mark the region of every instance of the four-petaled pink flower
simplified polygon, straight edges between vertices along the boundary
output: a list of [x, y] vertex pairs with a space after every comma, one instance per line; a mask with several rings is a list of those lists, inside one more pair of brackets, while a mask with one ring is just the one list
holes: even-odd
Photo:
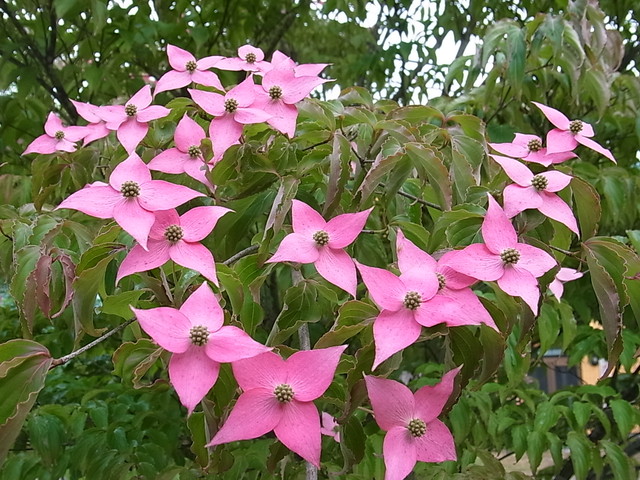
[[276, 252], [267, 262], [282, 262], [286, 261], [304, 263], [314, 263], [319, 274], [328, 281], [355, 296], [357, 283], [356, 269], [353, 260], [343, 249], [354, 241], [363, 228], [372, 208], [361, 212], [339, 215], [327, 222], [321, 215], [306, 204], [298, 200], [292, 200], [292, 222], [293, 232], [285, 237]]
[[175, 131], [174, 140], [176, 147], [165, 150], [152, 159], [148, 165], [149, 169], [159, 171], [166, 173], [175, 174], [185, 173], [210, 188], [214, 188], [206, 176], [206, 164], [200, 147], [202, 140], [207, 137], [203, 128], [185, 114], [178, 124]]
[[286, 360], [273, 353], [267, 353], [251, 358], [234, 362], [232, 368], [236, 380], [243, 391], [226, 421], [208, 445], [212, 446], [230, 442], [257, 438], [273, 430], [276, 436], [285, 446], [316, 466], [320, 466], [321, 434], [320, 417], [313, 401], [321, 396], [331, 384], [341, 355], [347, 346], [338, 346], [329, 348], [296, 352]]
[[88, 215], [104, 219], [112, 218], [146, 250], [150, 229], [155, 221], [154, 211], [171, 209], [203, 194], [189, 188], [160, 180], [152, 180], [149, 169], [136, 154], [132, 154], [124, 161], [115, 167], [109, 178], [109, 183], [95, 182], [74, 193], [64, 200], [57, 208], [68, 208], [78, 210]]
[[255, 98], [255, 87], [252, 77], [248, 78], [230, 90], [224, 95], [205, 91], [192, 89], [188, 90], [194, 101], [204, 110], [215, 117], [210, 124], [209, 133], [214, 149], [214, 160], [220, 159], [229, 147], [239, 142], [245, 124], [261, 123], [269, 119], [271, 115], [257, 108], [252, 108]]
[[264, 61], [264, 52], [259, 48], [249, 45], [245, 45], [238, 48], [238, 57], [228, 58], [223, 58], [216, 63], [215, 67], [222, 70], [240, 71], [241, 70], [252, 72], [263, 71], [269, 68], [270, 66], [269, 62]]
[[197, 271], [214, 284], [218, 285], [214, 258], [209, 250], [199, 242], [213, 230], [219, 218], [232, 210], [222, 207], [214, 206], [202, 206], [191, 209], [180, 217], [174, 209], [155, 212], [155, 222], [150, 231], [146, 250], [139, 245], [134, 246], [122, 263], [117, 273], [116, 284], [122, 278], [131, 274], [150, 270], [162, 265], [171, 259], [179, 265]]
[[576, 220], [570, 207], [555, 193], [565, 188], [571, 182], [572, 177], [559, 171], [551, 170], [534, 175], [526, 166], [516, 160], [506, 157], [495, 155], [490, 155], [496, 162], [500, 164], [511, 180], [517, 183], [506, 186], [503, 193], [505, 215], [510, 218], [527, 209], [536, 209], [546, 216], [561, 223], [579, 236], [579, 230]]
[[328, 80], [315, 76], [295, 76], [294, 67], [283, 61], [264, 74], [261, 85], [256, 87], [256, 100], [253, 106], [270, 114], [271, 118], [267, 119], [267, 124], [292, 138], [295, 133], [298, 111], [295, 105], [307, 96], [317, 86]]
[[65, 127], [57, 115], [52, 112], [49, 114], [44, 126], [45, 134], [38, 137], [31, 142], [22, 154], [23, 155], [31, 153], [49, 154], [57, 151], [74, 152], [76, 149], [75, 142], [79, 141], [85, 136], [86, 132], [82, 127], [73, 126], [69, 127]]
[[219, 56], [209, 56], [198, 60], [189, 52], [173, 45], [167, 45], [167, 52], [169, 63], [173, 69], [162, 76], [158, 81], [154, 91], [154, 96], [161, 92], [181, 88], [192, 83], [213, 87], [223, 91], [224, 89], [217, 75], [207, 69], [214, 67], [223, 57]]
[[545, 116], [556, 128], [551, 130], [547, 135], [547, 153], [554, 153], [563, 152], [573, 150], [579, 143], [603, 155], [615, 163], [617, 162], [611, 152], [594, 141], [590, 139], [594, 134], [594, 130], [590, 124], [579, 120], [570, 120], [562, 113], [555, 109], [536, 102], [532, 102], [540, 109]]
[[414, 395], [405, 385], [392, 380], [370, 376], [365, 377], [369, 397], [374, 413], [375, 419], [380, 428], [387, 432], [383, 444], [383, 456], [386, 469], [385, 480], [402, 480], [410, 474], [417, 461], [430, 462], [441, 462], [457, 459], [454, 441], [450, 431], [438, 418], [452, 393], [454, 385], [454, 379], [460, 367], [446, 373], [438, 385], [421, 387]]
[[423, 251], [405, 237], [399, 229], [396, 240], [398, 263], [398, 267], [403, 275], [414, 269], [419, 270], [422, 275], [435, 275], [438, 281], [438, 291], [430, 300], [421, 302], [419, 309], [423, 312], [423, 317], [430, 317], [429, 326], [444, 322], [449, 327], [467, 325], [476, 325], [483, 323], [492, 328], [498, 330], [491, 316], [471, 289], [470, 286], [477, 282], [476, 279], [462, 274], [449, 267], [448, 262], [457, 252], [451, 251], [444, 254], [437, 262], [427, 253]]
[[265, 353], [271, 349], [255, 341], [245, 332], [235, 326], [223, 326], [224, 314], [215, 296], [207, 284], [203, 283], [183, 304], [179, 310], [167, 307], [162, 307], [145, 310], [132, 308], [142, 329], [159, 345], [173, 354], [169, 362], [169, 378], [181, 401], [190, 414], [215, 383], [219, 374], [220, 363], [230, 363]]
[[167, 116], [171, 111], [163, 106], [155, 105], [151, 105], [152, 99], [150, 86], [146, 85], [139, 90], [125, 105], [116, 105], [101, 109], [96, 112], [106, 123], [107, 128], [111, 130], [116, 130], [116, 136], [127, 152], [131, 154], [147, 134], [149, 127], [147, 122]]
[[521, 297], [536, 316], [538, 311], [538, 303], [540, 294], [538, 283], [536, 279], [557, 265], [555, 259], [543, 250], [524, 243], [519, 243], [515, 229], [502, 209], [492, 196], [488, 195], [489, 204], [485, 218], [482, 225], [482, 234], [485, 244], [478, 243], [467, 246], [448, 261], [448, 265], [456, 271], [483, 281], [496, 281], [501, 289], [509, 295]]
[[549, 285], [549, 289], [558, 300], [560, 300], [563, 294], [564, 290], [564, 283], [576, 280], [582, 277], [584, 273], [571, 268], [564, 268], [564, 267], [559, 270], [554, 279]]
[[336, 442], [340, 443], [340, 436], [339, 425], [333, 416], [326, 412], [321, 412], [321, 434], [332, 437]]
[[569, 159], [577, 157], [575, 153], [569, 151], [565, 152], [552, 153], [548, 153], [547, 149], [543, 147], [541, 138], [535, 135], [516, 133], [513, 142], [509, 143], [488, 143], [492, 148], [501, 154], [516, 158], [520, 158], [526, 161], [540, 164], [544, 166], [561, 163]]

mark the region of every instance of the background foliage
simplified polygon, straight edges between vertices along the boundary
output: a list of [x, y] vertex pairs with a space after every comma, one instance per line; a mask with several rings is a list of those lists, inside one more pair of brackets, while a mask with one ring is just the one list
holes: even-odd
[[[525, 478], [524, 474], [506, 471], [497, 458], [526, 456], [536, 478], [635, 478], [637, 466], [631, 458], [640, 448], [637, 429], [639, 384], [634, 358], [640, 341], [640, 220], [639, 181], [640, 105], [638, 7], [635, 1], [414, 2], [410, 1], [158, 1], [123, 7], [117, 2], [60, 0], [49, 2], [0, 0], [0, 196], [0, 270], [7, 288], [1, 292], [0, 360], [20, 358], [0, 373], [0, 391], [11, 391], [27, 378], [29, 387], [15, 402], [18, 409], [0, 408], [2, 456], [11, 447], [1, 471], [2, 478], [266, 478], [277, 472], [288, 478], [301, 478], [303, 466], [270, 438], [226, 446], [209, 455], [203, 446], [233, 397], [235, 383], [227, 368], [201, 411], [187, 418], [166, 381], [163, 353], [133, 325], [80, 357], [45, 374], [52, 361], [130, 318], [129, 303], [143, 308], [170, 301], [155, 272], [114, 285], [115, 272], [129, 241], [107, 222], [97, 223], [78, 213], [51, 211], [65, 196], [104, 174], [125, 157], [114, 139], [71, 155], [20, 157], [26, 145], [40, 133], [48, 111], [56, 110], [71, 124], [79, 120], [70, 98], [103, 105], [127, 98], [143, 84], [167, 71], [166, 44], [178, 45], [200, 56], [231, 55], [247, 41], [271, 53], [278, 48], [299, 62], [332, 62], [327, 73], [346, 89], [336, 101], [330, 93], [303, 105], [296, 139], [276, 138], [266, 150], [261, 149], [271, 132], [252, 126], [242, 147], [234, 148], [213, 171], [217, 201], [239, 213], [222, 219], [207, 244], [221, 262], [249, 245], [261, 244], [258, 252], [218, 268], [232, 322], [239, 322], [256, 340], [298, 347], [295, 332], [302, 322], [310, 325], [312, 341], [317, 347], [353, 342], [339, 371], [345, 374], [320, 405], [343, 422], [343, 443], [324, 438], [323, 455], [328, 472], [352, 471], [347, 478], [382, 478], [381, 433], [364, 411], [356, 409], [365, 398], [360, 373], [369, 371], [373, 356], [370, 321], [377, 311], [368, 300], [350, 300], [334, 311], [341, 294], [305, 269], [305, 282], [292, 287], [288, 267], [260, 267], [282, 237], [292, 197], [323, 208], [325, 216], [375, 205], [378, 212], [352, 251], [364, 264], [386, 266], [391, 263], [395, 227], [429, 252], [476, 242], [487, 191], [497, 194], [508, 179], [486, 156], [486, 142], [510, 141], [514, 132], [543, 134], [549, 126], [529, 101], [539, 101], [596, 125], [597, 139], [617, 156], [617, 166], [587, 149], [563, 169], [575, 176], [567, 199], [573, 202], [582, 231], [582, 243], [561, 226], [529, 213], [518, 218], [518, 229], [529, 241], [550, 244], [561, 264], [591, 272], [568, 286], [562, 303], [547, 297], [536, 324], [516, 302], [487, 286], [480, 292], [504, 335], [483, 328], [428, 329], [421, 342], [382, 366], [383, 371], [409, 371], [413, 388], [436, 381], [444, 363], [464, 363], [462, 396], [448, 415], [461, 459], [455, 464], [417, 466], [415, 478]], [[585, 357], [608, 358], [612, 375], [595, 386], [581, 385], [546, 394], [528, 375], [552, 348], [562, 348], [573, 365]], [[153, 150], [168, 146], [176, 121], [194, 105], [173, 99], [171, 116], [158, 123], [147, 140]], [[179, 268], [177, 273], [167, 270], [178, 304], [198, 279]], [[457, 58], [443, 64], [436, 52], [453, 35]], [[334, 174], [352, 162], [357, 166], [353, 180]], [[235, 83], [241, 78], [231, 71], [222, 83]], [[368, 27], [361, 23], [371, 11], [378, 12]], [[544, 456], [552, 458], [552, 466], [538, 468]], [[50, 278], [35, 275], [49, 264]], [[428, 101], [428, 106], [397, 108]], [[171, 103], [171, 92], [159, 97]], [[18, 437], [12, 448], [5, 439]], [[605, 330], [591, 326], [595, 318]]]

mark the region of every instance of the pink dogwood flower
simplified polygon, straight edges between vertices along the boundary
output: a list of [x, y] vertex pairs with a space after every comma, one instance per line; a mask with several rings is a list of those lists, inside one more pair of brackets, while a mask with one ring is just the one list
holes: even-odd
[[564, 267], [559, 270], [554, 279], [549, 285], [549, 289], [556, 298], [560, 300], [563, 294], [564, 290], [564, 283], [576, 280], [582, 277], [584, 273], [571, 268], [564, 268]]
[[276, 49], [272, 56], [270, 68], [264, 70], [265, 72], [276, 67], [281, 68], [285, 66], [294, 71], [295, 75], [299, 77], [306, 76], [316, 76], [320, 74], [324, 68], [325, 68], [331, 64], [297, 64], [288, 56]]
[[234, 326], [223, 326], [224, 314], [214, 294], [207, 284], [203, 283], [183, 304], [178, 310], [167, 307], [162, 307], [143, 310], [131, 307], [142, 329], [160, 346], [172, 353], [169, 363], [169, 378], [177, 393], [181, 402], [187, 408], [189, 415], [216, 382], [219, 372], [220, 364], [233, 362], [265, 353], [271, 349], [255, 341], [245, 332]]
[[76, 149], [75, 143], [83, 138], [86, 132], [80, 127], [75, 126], [65, 127], [60, 119], [55, 113], [50, 112], [44, 126], [45, 134], [38, 137], [30, 143], [22, 154], [25, 155], [31, 153], [49, 154], [57, 151], [74, 152]]
[[224, 95], [200, 90], [188, 89], [190, 95], [199, 106], [208, 113], [216, 117], [210, 122], [209, 135], [214, 146], [214, 160], [220, 159], [229, 147], [238, 143], [245, 124], [262, 123], [272, 116], [260, 109], [252, 107], [255, 99], [255, 87], [252, 77], [248, 78], [230, 90]]
[[556, 128], [551, 130], [547, 135], [547, 153], [555, 153], [569, 151], [573, 150], [579, 143], [603, 155], [615, 163], [617, 162], [611, 152], [594, 141], [590, 137], [594, 136], [594, 130], [590, 124], [579, 120], [569, 120], [564, 114], [557, 110], [537, 102], [532, 102], [540, 109], [545, 116]]
[[516, 160], [506, 157], [495, 155], [490, 155], [496, 162], [500, 164], [511, 180], [517, 183], [506, 186], [503, 193], [505, 215], [510, 218], [527, 209], [536, 209], [546, 216], [566, 225], [570, 230], [579, 235], [578, 225], [570, 207], [555, 193], [565, 188], [571, 182], [572, 177], [561, 172], [552, 170], [534, 175], [526, 166]]
[[146, 250], [150, 230], [155, 221], [154, 211], [174, 208], [192, 199], [204, 195], [189, 188], [160, 180], [152, 180], [148, 167], [136, 154], [132, 154], [124, 161], [115, 167], [109, 178], [109, 183], [95, 182], [74, 193], [64, 200], [57, 208], [66, 208], [78, 210], [88, 215], [104, 219], [112, 218]]
[[470, 245], [459, 251], [448, 263], [450, 267], [461, 273], [483, 281], [497, 281], [499, 287], [509, 295], [521, 297], [531, 309], [536, 316], [538, 312], [539, 287], [536, 279], [557, 265], [555, 259], [544, 251], [530, 245], [518, 242], [516, 231], [505, 213], [492, 196], [488, 195], [489, 204], [485, 218], [482, 225], [482, 234], [485, 244], [478, 243]]
[[331, 384], [341, 355], [347, 346], [337, 346], [324, 349], [301, 351], [295, 353], [285, 360], [273, 353], [267, 353], [247, 359], [234, 362], [232, 368], [236, 380], [243, 391], [226, 421], [208, 445], [212, 446], [230, 442], [257, 438], [273, 430], [277, 438], [288, 448], [316, 466], [320, 467], [321, 439], [321, 430], [319, 413], [313, 401], [321, 396]]
[[154, 96], [161, 92], [181, 88], [192, 83], [208, 86], [224, 91], [224, 88], [216, 74], [208, 70], [216, 65], [216, 63], [224, 57], [218, 56], [209, 56], [198, 60], [189, 52], [173, 45], [167, 45], [167, 52], [169, 63], [173, 69], [162, 76], [158, 81], [154, 91]]
[[212, 189], [212, 185], [206, 176], [206, 172], [207, 164], [203, 157], [202, 151], [200, 147], [202, 140], [206, 139], [206, 134], [203, 128], [185, 114], [178, 124], [175, 131], [174, 137], [175, 147], [165, 150], [151, 160], [148, 165], [149, 169], [171, 174], [178, 174], [185, 173], [191, 177]]
[[303, 263], [314, 263], [319, 274], [329, 282], [341, 288], [353, 296], [356, 294], [357, 278], [354, 262], [344, 249], [354, 241], [363, 228], [372, 209], [352, 214], [345, 214], [339, 215], [327, 222], [321, 215], [306, 204], [298, 200], [292, 200], [292, 222], [293, 232], [285, 237], [275, 253], [267, 262], [272, 263], [285, 261]]
[[462, 274], [449, 267], [448, 261], [458, 253], [454, 251], [447, 252], [436, 262], [430, 255], [419, 248], [404, 236], [403, 232], [399, 230], [397, 236], [396, 244], [399, 269], [403, 275], [415, 270], [417, 275], [434, 275], [438, 281], [438, 292], [430, 299], [422, 302], [418, 308], [422, 313], [421, 318], [431, 318], [425, 326], [432, 326], [439, 323], [444, 323], [450, 327], [466, 325], [476, 325], [483, 323], [497, 331], [498, 329], [494, 321], [477, 297], [469, 287], [478, 281], [476, 279]]
[[222, 70], [238, 71], [242, 70], [252, 72], [264, 71], [270, 67], [269, 62], [264, 61], [264, 52], [259, 48], [249, 45], [245, 45], [238, 48], [238, 57], [228, 58], [223, 58], [216, 63], [215, 67]]
[[87, 103], [71, 100], [79, 115], [90, 124], [80, 127], [84, 131], [83, 141], [83, 145], [86, 145], [94, 141], [105, 137], [109, 135], [110, 131], [106, 126], [106, 122], [101, 119], [97, 112], [108, 107], [103, 107], [94, 105]]
[[293, 67], [286, 62], [282, 62], [264, 74], [261, 85], [256, 87], [256, 100], [253, 106], [266, 112], [272, 116], [265, 121], [277, 130], [292, 138], [295, 133], [298, 110], [295, 104], [304, 99], [314, 88], [328, 80], [315, 76], [296, 76]]
[[455, 377], [459, 371], [460, 367], [446, 373], [439, 384], [432, 386], [425, 386], [413, 393], [407, 386], [392, 380], [371, 376], [364, 377], [376, 421], [380, 428], [387, 432], [383, 442], [383, 456], [386, 469], [385, 480], [402, 480], [410, 474], [417, 461], [430, 462], [443, 462], [457, 459], [456, 451], [453, 437], [446, 425], [437, 418], [441, 413], [453, 390]]
[[321, 412], [321, 434], [332, 437], [336, 442], [340, 443], [340, 439], [339, 424], [335, 420], [333, 416], [326, 412]]
[[543, 147], [541, 138], [535, 135], [516, 133], [513, 142], [509, 143], [488, 143], [492, 148], [501, 154], [516, 158], [520, 158], [526, 161], [540, 164], [544, 166], [548, 166], [552, 164], [558, 164], [577, 156], [575, 153], [569, 151], [565, 152], [552, 153], [548, 153], [547, 149]]
[[152, 99], [151, 90], [150, 86], [145, 85], [124, 105], [116, 105], [101, 109], [96, 112], [106, 123], [107, 128], [116, 131], [116, 136], [127, 152], [131, 154], [146, 135], [149, 129], [148, 122], [168, 115], [171, 111], [163, 106], [155, 105], [151, 105]]
[[126, 276], [159, 267], [171, 259], [177, 264], [196, 271], [216, 285], [218, 285], [214, 258], [209, 249], [200, 243], [213, 229], [220, 218], [231, 210], [223, 207], [213, 206], [202, 206], [191, 209], [180, 217], [174, 209], [155, 212], [155, 222], [150, 231], [146, 250], [139, 245], [134, 246], [120, 266], [116, 279], [116, 283]]

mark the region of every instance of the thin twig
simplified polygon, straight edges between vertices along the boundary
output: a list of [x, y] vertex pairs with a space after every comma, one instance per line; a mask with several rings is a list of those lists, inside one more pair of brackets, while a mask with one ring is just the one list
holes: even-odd
[[234, 255], [228, 259], [222, 262], [223, 264], [228, 266], [229, 265], [242, 258], [251, 254], [259, 249], [259, 245], [252, 245]]
[[51, 364], [51, 368], [64, 364], [107, 339], [108, 338], [122, 330], [132, 323], [137, 320], [136, 317], [133, 317], [104, 334], [93, 341], [73, 352], [69, 354], [59, 358], [53, 360]]
[[587, 263], [586, 261], [579, 257], [579, 253], [575, 252], [573, 252], [551, 245], [548, 246], [553, 250], [557, 251], [565, 255], [570, 256], [582, 263]]
[[[444, 209], [440, 205], [430, 202], [405, 192], [399, 189], [396, 193], [401, 196], [405, 197], [429, 207], [442, 211]], [[380, 186], [382, 188], [386, 188], [386, 186], [381, 183]]]

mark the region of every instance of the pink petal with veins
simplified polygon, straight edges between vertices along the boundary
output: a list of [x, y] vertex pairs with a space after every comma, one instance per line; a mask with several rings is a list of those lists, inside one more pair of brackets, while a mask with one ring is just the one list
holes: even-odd
[[132, 274], [151, 270], [165, 264], [170, 259], [168, 251], [169, 246], [167, 240], [154, 240], [150, 239], [147, 246], [149, 250], [147, 252], [141, 245], [135, 245], [122, 262], [118, 270], [116, 278], [116, 285], [123, 278]]
[[288, 448], [299, 455], [304, 459], [319, 468], [320, 464], [321, 441], [320, 424], [320, 418], [316, 406], [311, 402], [305, 402], [297, 401], [294, 396], [294, 399], [282, 408], [282, 416], [279, 422], [274, 428], [274, 432], [277, 438]]
[[64, 200], [56, 209], [65, 208], [78, 210], [88, 215], [104, 219], [113, 218], [113, 212], [116, 205], [118, 205], [123, 198], [121, 194], [113, 189], [111, 186], [95, 185], [87, 185], [82, 189], [72, 194]]
[[529, 209], [537, 209], [542, 205], [543, 201], [539, 191], [532, 186], [524, 187], [514, 184], [506, 186], [503, 192], [504, 208], [504, 212], [507, 217], [511, 218], [523, 211]]
[[329, 240], [328, 247], [335, 249], [339, 249], [344, 248], [353, 242], [361, 232], [365, 225], [368, 217], [374, 207], [372, 207], [364, 211], [353, 213], [349, 213], [336, 216], [327, 222], [325, 229], [329, 236]]
[[402, 273], [407, 272], [417, 267], [423, 271], [436, 273], [437, 262], [427, 253], [420, 249], [413, 243], [405, 237], [402, 231], [398, 230], [397, 234], [396, 247], [399, 268]]
[[516, 266], [506, 268], [503, 276], [498, 281], [498, 286], [507, 294], [513, 296], [521, 297], [524, 301], [531, 309], [536, 317], [538, 313], [538, 305], [540, 293], [536, 278], [528, 271], [522, 268]]
[[553, 154], [563, 152], [569, 152], [576, 148], [578, 144], [574, 135], [570, 131], [557, 129], [554, 129], [548, 132], [546, 140], [547, 146], [547, 154]]
[[418, 461], [429, 462], [434, 462], [453, 461], [457, 460], [457, 456], [453, 437], [446, 425], [439, 420], [436, 419], [428, 423], [426, 433], [422, 436], [415, 439], [414, 443], [416, 451], [416, 456]]
[[189, 62], [195, 62], [196, 60], [194, 56], [189, 52], [183, 49], [173, 45], [169, 44], [167, 46], [167, 54], [169, 63], [173, 69], [182, 72], [186, 71], [186, 64]]
[[151, 180], [141, 185], [141, 191], [138, 198], [142, 206], [150, 211], [163, 210], [174, 208], [195, 198], [204, 196], [203, 194], [184, 186], [175, 184], [161, 180]]
[[169, 362], [169, 375], [170, 381], [178, 394], [181, 402], [188, 410], [189, 416], [198, 404], [214, 385], [218, 377], [220, 367], [219, 363], [212, 361], [206, 356], [204, 348], [200, 346], [191, 345], [185, 353], [177, 354], [173, 354]]
[[141, 207], [136, 198], [127, 199], [124, 198], [114, 207], [113, 216], [116, 222], [128, 233], [146, 250], [149, 234], [152, 226], [155, 221], [155, 215], [151, 212]]
[[172, 260], [179, 265], [193, 270], [198, 272], [210, 281], [217, 286], [218, 284], [214, 259], [209, 249], [198, 243], [192, 243], [180, 241], [170, 247], [169, 254]]
[[328, 246], [319, 248], [319, 255], [314, 264], [319, 274], [329, 282], [341, 288], [350, 294], [355, 297], [357, 285], [357, 276], [355, 264], [349, 255], [343, 249], [335, 249]]
[[309, 402], [322, 396], [329, 387], [333, 380], [341, 355], [347, 347], [344, 345], [333, 347], [296, 352], [292, 355], [286, 361], [288, 373], [287, 382], [292, 388], [295, 394], [294, 398], [302, 402]]
[[413, 344], [418, 339], [422, 326], [415, 321], [413, 312], [405, 308], [396, 312], [383, 310], [374, 321], [373, 331], [376, 354], [372, 369], [376, 368], [384, 361], [396, 353]]
[[482, 226], [482, 235], [485, 243], [488, 250], [495, 254], [500, 254], [501, 251], [507, 248], [514, 247], [517, 242], [517, 236], [514, 228], [502, 209], [490, 194], [488, 196], [488, 208]]
[[549, 121], [556, 127], [563, 130], [568, 130], [569, 128], [570, 121], [564, 114], [557, 110], [537, 102], [531, 102], [538, 107]]
[[383, 309], [393, 311], [398, 311], [404, 308], [403, 301], [408, 289], [402, 281], [394, 274], [386, 270], [379, 268], [367, 266], [356, 262], [357, 267], [368, 290], [370, 295], [376, 304]]
[[193, 292], [182, 305], [179, 310], [185, 317], [189, 319], [190, 327], [197, 326], [205, 326], [211, 334], [218, 331], [223, 325], [224, 315], [223, 311], [216, 297], [208, 284], [205, 282]]
[[136, 148], [147, 134], [149, 128], [147, 124], [138, 122], [135, 118], [131, 117], [121, 124], [116, 133], [117, 138], [129, 154], [133, 154]]
[[237, 361], [232, 364], [233, 373], [236, 380], [241, 388], [246, 391], [254, 389], [263, 389], [273, 394], [273, 390], [276, 386], [287, 382], [287, 377], [288, 369], [284, 360], [278, 355], [272, 352], [268, 352], [263, 354], [250, 358]]
[[452, 393], [454, 388], [455, 378], [461, 369], [461, 366], [447, 372], [442, 378], [441, 382], [432, 386], [425, 386], [416, 391], [414, 395], [415, 403], [415, 412], [419, 418], [428, 423], [436, 419], [441, 413]]
[[280, 244], [276, 252], [266, 263], [282, 262], [286, 261], [304, 263], [311, 263], [317, 261], [320, 255], [319, 247], [314, 240], [309, 236], [293, 233], [286, 236]]
[[538, 208], [539, 211], [548, 217], [563, 224], [577, 235], [580, 236], [578, 225], [572, 210], [559, 196], [554, 193], [543, 192], [541, 192], [542, 203]]
[[182, 353], [187, 351], [191, 345], [189, 337], [189, 333], [191, 325], [187, 318], [177, 310], [167, 307], [161, 307], [144, 310], [131, 307], [136, 317], [141, 328], [159, 345], [163, 348], [173, 353]]
[[447, 263], [453, 269], [467, 276], [486, 281], [494, 281], [500, 278], [504, 272], [504, 266], [499, 254], [496, 254], [489, 251], [484, 244], [472, 244], [459, 251], [459, 253]]
[[298, 234], [311, 236], [318, 231], [327, 229], [327, 223], [322, 216], [308, 205], [298, 200], [294, 199], [292, 202], [292, 223], [293, 231]]
[[385, 437], [383, 443], [383, 456], [385, 464], [385, 480], [403, 480], [410, 474], [414, 467], [417, 460], [416, 445], [415, 439], [404, 425], [403, 427], [395, 427], [388, 432]]
[[209, 358], [217, 362], [226, 363], [235, 362], [242, 359], [253, 357], [271, 350], [271, 348], [265, 346], [255, 341], [245, 332], [239, 328], [234, 326], [223, 326], [218, 330], [211, 334], [205, 347], [206, 352]]
[[615, 163], [617, 163], [612, 153], [607, 149], [603, 147], [594, 141], [582, 135], [577, 135], [575, 138], [577, 142], [603, 155]]
[[184, 234], [183, 239], [187, 242], [196, 242], [200, 241], [210, 234], [220, 218], [224, 215], [233, 211], [227, 208], [216, 206], [203, 206], [196, 207], [188, 211], [180, 217], [180, 225], [182, 226]]
[[408, 387], [399, 382], [384, 378], [366, 375], [365, 379], [368, 395], [375, 414], [375, 419], [380, 428], [385, 431], [388, 431], [395, 427], [405, 427], [412, 418], [414, 418], [416, 407], [414, 396]]
[[510, 158], [496, 155], [490, 155], [504, 170], [512, 181], [523, 187], [527, 187], [531, 185], [531, 180], [534, 176], [532, 172], [523, 164]]

